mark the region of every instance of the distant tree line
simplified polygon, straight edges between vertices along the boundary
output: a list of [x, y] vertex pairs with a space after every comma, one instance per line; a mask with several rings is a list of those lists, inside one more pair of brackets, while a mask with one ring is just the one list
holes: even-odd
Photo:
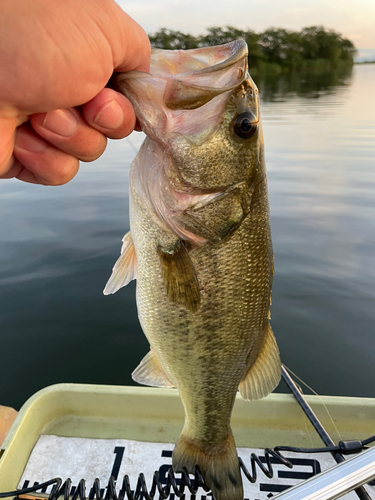
[[195, 36], [178, 31], [162, 28], [149, 36], [153, 48], [173, 49], [191, 49], [208, 46], [224, 44], [239, 38], [245, 39], [249, 49], [249, 66], [252, 73], [291, 71], [289, 70], [323, 71], [343, 65], [353, 65], [356, 49], [353, 43], [333, 30], [318, 26], [307, 27], [298, 32], [280, 28], [271, 28], [261, 33], [256, 33], [251, 30], [243, 30], [230, 26], [224, 27], [212, 27], [207, 29], [207, 34]]

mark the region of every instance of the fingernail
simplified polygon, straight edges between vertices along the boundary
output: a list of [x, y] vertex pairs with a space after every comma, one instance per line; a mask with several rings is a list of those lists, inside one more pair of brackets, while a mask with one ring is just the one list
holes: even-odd
[[71, 137], [76, 131], [78, 126], [78, 122], [76, 117], [70, 110], [66, 109], [60, 110], [54, 110], [47, 113], [43, 123], [43, 127], [52, 132], [63, 137]]
[[31, 152], [38, 153], [45, 149], [45, 142], [41, 139], [39, 140], [28, 132], [23, 130], [16, 132], [15, 147], [21, 149]]
[[107, 129], [114, 130], [120, 127], [124, 119], [124, 113], [120, 105], [114, 100], [103, 107], [101, 111], [99, 112], [94, 120], [94, 123], [102, 127]]

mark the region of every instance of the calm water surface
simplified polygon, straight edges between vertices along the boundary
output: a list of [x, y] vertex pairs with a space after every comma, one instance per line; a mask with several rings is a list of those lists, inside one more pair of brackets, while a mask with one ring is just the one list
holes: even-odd
[[[375, 65], [354, 66], [352, 74], [338, 79], [334, 74], [315, 77], [296, 76], [289, 80], [284, 79], [260, 83], [275, 260], [272, 322], [284, 363], [322, 394], [375, 397], [375, 102], [373, 95], [375, 84]], [[127, 140], [110, 143], [103, 157], [92, 164], [83, 165], [77, 177], [68, 185], [58, 188], [29, 185], [14, 180], [0, 181], [0, 345], [2, 373], [0, 391], [0, 403], [18, 408], [32, 394], [43, 387], [58, 382], [75, 382], [109, 384], [132, 384], [130, 374], [149, 348], [137, 320], [134, 282], [113, 296], [103, 297], [102, 291], [120, 250], [122, 236], [128, 229], [128, 170], [135, 152]], [[133, 134], [131, 140], [137, 149], [143, 140], [142, 134]]]

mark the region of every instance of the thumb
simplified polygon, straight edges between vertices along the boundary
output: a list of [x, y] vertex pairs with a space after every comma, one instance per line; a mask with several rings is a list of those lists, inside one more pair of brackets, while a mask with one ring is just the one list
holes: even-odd
[[123, 72], [135, 70], [139, 71], [148, 72], [150, 65], [150, 60], [151, 48], [149, 38], [141, 26], [137, 23], [116, 4], [113, 6], [118, 11], [116, 17], [118, 29], [106, 34], [109, 40], [112, 48], [114, 69], [117, 72]]

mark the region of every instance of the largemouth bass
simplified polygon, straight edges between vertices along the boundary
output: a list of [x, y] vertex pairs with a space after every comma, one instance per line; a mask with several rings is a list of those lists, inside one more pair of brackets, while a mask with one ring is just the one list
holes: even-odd
[[244, 496], [235, 443], [229, 423], [237, 389], [247, 401], [264, 397], [278, 385], [281, 369], [279, 353], [269, 322], [273, 262], [263, 142], [259, 113], [258, 91], [247, 70], [247, 45], [241, 40], [221, 46], [183, 51], [153, 51], [150, 73], [131, 72], [119, 75], [118, 83], [135, 108], [136, 114], [147, 137], [131, 166], [130, 179], [130, 232], [124, 237], [122, 250], [104, 293], [113, 293], [133, 279], [137, 278], [137, 303], [140, 322], [151, 347], [150, 351], [132, 374], [135, 381], [152, 386], [177, 388], [185, 410], [185, 424], [173, 453], [173, 469], [180, 472], [184, 466], [192, 474], [197, 464], [217, 500], [241, 500]]

